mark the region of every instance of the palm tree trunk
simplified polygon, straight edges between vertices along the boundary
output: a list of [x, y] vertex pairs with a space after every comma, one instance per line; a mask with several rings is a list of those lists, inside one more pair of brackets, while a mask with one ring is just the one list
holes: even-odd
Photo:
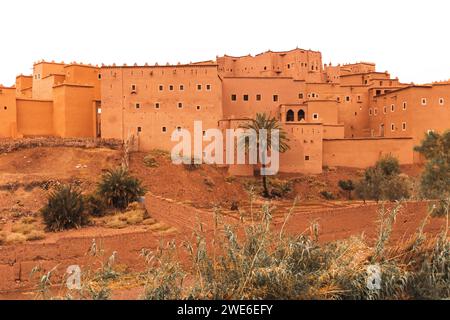
[[[266, 174], [264, 174], [262, 175], [263, 191], [263, 196], [267, 198], [269, 197], [268, 185], [267, 184], [267, 178]], [[265, 169], [265, 165], [263, 164], [262, 163], [262, 168]], [[263, 172], [265, 173], [264, 169]]]

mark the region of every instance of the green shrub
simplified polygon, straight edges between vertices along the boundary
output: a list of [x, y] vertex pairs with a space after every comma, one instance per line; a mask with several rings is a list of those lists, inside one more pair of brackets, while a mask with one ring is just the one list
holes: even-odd
[[380, 169], [384, 176], [391, 176], [400, 174], [400, 166], [397, 158], [396, 158], [391, 155], [386, 155], [378, 161], [375, 166], [376, 168]]
[[291, 182], [289, 181], [285, 181], [277, 179], [271, 179], [270, 181], [269, 179], [270, 189], [270, 196], [276, 198], [276, 197], [281, 198], [285, 197], [288, 195], [293, 191], [293, 187]]
[[382, 181], [380, 186], [381, 194], [381, 198], [384, 200], [394, 201], [399, 200], [408, 199], [410, 196], [409, 187], [409, 183], [407, 179], [403, 177], [397, 176], [393, 176], [392, 178], [386, 179]]
[[320, 194], [327, 200], [334, 200], [335, 198], [335, 196], [331, 192], [324, 190], [325, 191], [321, 191]]
[[394, 201], [409, 198], [409, 184], [407, 179], [400, 176], [400, 168], [397, 160], [391, 156], [386, 156], [377, 162], [375, 166], [365, 170], [364, 177], [356, 184], [355, 188], [357, 196], [365, 200], [372, 199], [377, 201], [384, 200]]
[[136, 201], [145, 194], [145, 189], [141, 186], [141, 182], [136, 178], [131, 176], [128, 170], [121, 167], [115, 169], [111, 169], [104, 173], [98, 187], [98, 194], [105, 200], [108, 205], [118, 209], [125, 209], [131, 203]]
[[338, 183], [338, 185], [343, 191], [348, 192], [348, 198], [350, 201], [351, 197], [351, 193], [354, 189], [355, 191], [355, 186], [352, 180], [340, 180]]
[[83, 198], [79, 190], [70, 185], [63, 185], [57, 187], [49, 196], [47, 204], [41, 210], [47, 230], [55, 232], [73, 228], [78, 228], [88, 223], [88, 221], [84, 208]]
[[84, 203], [86, 211], [89, 214], [96, 217], [102, 217], [106, 214], [107, 206], [106, 202], [105, 201], [102, 197], [97, 194], [90, 194], [84, 197]]
[[415, 151], [419, 152], [428, 160], [421, 178], [421, 194], [425, 197], [431, 199], [444, 199], [450, 196], [450, 130], [448, 130], [442, 134], [431, 132], [426, 135], [420, 146], [416, 147]]

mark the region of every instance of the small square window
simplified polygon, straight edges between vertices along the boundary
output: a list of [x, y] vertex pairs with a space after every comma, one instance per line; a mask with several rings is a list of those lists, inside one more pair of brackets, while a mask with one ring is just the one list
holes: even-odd
[[196, 109], [197, 110], [201, 110], [201, 106], [197, 106]]
[[155, 103], [155, 109], [160, 109], [160, 103], [156, 102], [158, 103]]
[[180, 91], [184, 91], [184, 85], [180, 85], [179, 88]]
[[421, 100], [421, 104], [424, 106], [427, 105], [427, 99], [426, 98], [422, 98]]
[[174, 86], [173, 85], [169, 85], [169, 90], [172, 91], [174, 90]]
[[262, 98], [261, 94], [257, 94], [256, 97], [256, 101], [261, 101], [261, 97]]
[[276, 102], [277, 102], [279, 97], [277, 96], [279, 95], [273, 95], [273, 101]]
[[131, 85], [131, 90], [132, 92], [136, 92], [137, 88], [138, 87], [134, 84]]
[[178, 108], [181, 109], [183, 108], [183, 103], [179, 102], [178, 104]]
[[444, 98], [439, 98], [439, 105], [442, 105], [440, 106], [444, 105]]
[[318, 113], [314, 113], [313, 115], [313, 119], [315, 120], [319, 119], [319, 114]]
[[236, 94], [232, 94], [231, 96], [231, 100], [234, 101], [238, 100], [237, 99], [237, 95]]
[[137, 127], [137, 131], [138, 133], [142, 132], [142, 127]]
[[140, 109], [140, 103], [136, 103], [135, 106], [136, 109]]
[[206, 84], [206, 89], [207, 91], [211, 91], [211, 86], [209, 83], [207, 86]]
[[310, 160], [310, 156], [308, 155], [305, 156], [305, 161], [309, 161]]
[[348, 103], [350, 100], [350, 96], [346, 96], [345, 99]]
[[180, 127], [179, 125], [177, 128], [177, 132], [178, 130], [180, 132], [182, 129], [181, 125]]
[[164, 86], [163, 85], [159, 85], [159, 91], [163, 91], [164, 90]]
[[167, 129], [164, 125], [162, 128], [162, 132], [165, 133], [167, 132]]
[[202, 90], [202, 85], [200, 84], [197, 85], [197, 90], [200, 91]]
[[299, 99], [304, 99], [304, 94], [303, 93], [299, 93]]
[[248, 101], [249, 100], [249, 96], [247, 95], [243, 95], [243, 99], [244, 101]]

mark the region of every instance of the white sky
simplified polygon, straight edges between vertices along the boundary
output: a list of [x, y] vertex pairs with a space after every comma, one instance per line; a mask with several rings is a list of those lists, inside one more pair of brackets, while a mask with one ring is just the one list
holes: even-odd
[[389, 70], [393, 77], [397, 76], [403, 81], [421, 83], [450, 78], [450, 0], [379, 0], [375, 1], [361, 0], [311, 0], [305, 1], [271, 0], [178, 0], [151, 1], [139, 0], [16, 0], [2, 1], [0, 8], [0, 83], [7, 85], [13, 84], [18, 73], [30, 74], [33, 62], [41, 59], [70, 62], [77, 61], [96, 64], [127, 63], [174, 63], [214, 59], [218, 55], [228, 54], [233, 55], [255, 54], [267, 50], [287, 50], [297, 47], [322, 51], [324, 63], [344, 63], [362, 61], [376, 62], [379, 71]]

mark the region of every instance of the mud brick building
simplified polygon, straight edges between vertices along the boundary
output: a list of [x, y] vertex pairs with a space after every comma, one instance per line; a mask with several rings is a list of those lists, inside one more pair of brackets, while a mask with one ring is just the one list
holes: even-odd
[[[203, 130], [236, 128], [259, 113], [265, 113], [277, 118], [289, 135], [291, 150], [281, 155], [280, 171], [296, 173], [321, 173], [323, 166], [342, 166], [362, 168], [372, 165], [386, 153], [397, 157], [402, 165], [424, 161], [413, 149], [430, 130], [441, 132], [450, 128], [450, 81], [419, 85], [402, 83], [387, 72], [378, 72], [374, 63], [363, 62], [341, 65], [323, 64], [321, 52], [296, 48], [289, 51], [277, 52], [269, 51], [253, 56], [234, 57], [225, 55], [210, 61], [177, 65], [109, 66], [96, 67], [78, 64], [63, 64], [43, 62], [35, 64], [33, 76], [17, 76], [15, 88], [0, 87], [0, 137], [13, 137], [51, 135], [65, 137], [98, 137], [128, 140], [132, 137], [137, 150], [163, 149], [168, 151], [177, 143], [170, 140], [173, 130], [187, 129], [192, 133], [194, 121], [202, 121]], [[251, 174], [253, 168], [241, 165], [228, 167], [232, 174]]]

